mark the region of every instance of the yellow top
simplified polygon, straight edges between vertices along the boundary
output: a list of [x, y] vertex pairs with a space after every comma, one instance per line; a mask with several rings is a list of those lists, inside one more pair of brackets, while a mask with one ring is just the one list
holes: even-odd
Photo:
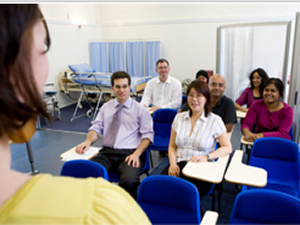
[[16, 192], [14, 196], [9, 199], [0, 209], [0, 224], [93, 224], [137, 224], [141, 225], [146, 224], [151, 224], [146, 215], [131, 196], [124, 190], [118, 186], [110, 183], [102, 178], [94, 178], [80, 179], [68, 177], [57, 177], [47, 174], [39, 174], [32, 178]]

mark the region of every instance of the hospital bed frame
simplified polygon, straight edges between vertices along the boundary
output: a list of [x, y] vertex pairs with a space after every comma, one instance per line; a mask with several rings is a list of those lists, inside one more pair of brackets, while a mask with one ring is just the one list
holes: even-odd
[[[93, 122], [97, 113], [101, 100], [105, 102], [104, 98], [104, 94], [108, 94], [113, 95], [110, 85], [105, 85], [104, 86], [99, 84], [100, 81], [109, 81], [110, 84], [110, 79], [97, 79], [95, 75], [112, 75], [107, 73], [91, 72], [90, 73], [86, 72], [75, 73], [70, 70], [65, 70], [61, 76], [61, 80], [60, 82], [61, 86], [61, 90], [63, 93], [70, 94], [70, 92], [80, 92], [80, 96], [78, 99], [76, 107], [74, 111], [73, 116], [70, 120], [72, 124], [73, 120], [81, 117], [85, 115], [89, 118], [93, 116], [92, 120]], [[150, 80], [151, 76], [146, 77], [142, 77], [134, 80], [134, 92], [130, 92], [130, 95], [136, 98], [141, 95], [146, 86], [147, 82], [145, 82], [138, 84], [139, 82], [146, 79]], [[86, 100], [88, 102], [90, 109], [84, 114], [77, 116], [76, 115], [79, 107], [80, 109], [82, 100]], [[101, 95], [97, 99], [96, 109], [91, 105], [91, 101], [88, 95], [92, 93]], [[74, 77], [78, 77], [78, 81], [82, 81], [94, 79], [96, 85], [88, 85], [80, 83], [74, 82], [73, 79]], [[90, 74], [85, 78], [79, 78], [83, 74]]]

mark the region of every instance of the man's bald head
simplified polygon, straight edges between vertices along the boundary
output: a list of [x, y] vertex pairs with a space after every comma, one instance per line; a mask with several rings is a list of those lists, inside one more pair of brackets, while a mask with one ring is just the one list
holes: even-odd
[[209, 80], [209, 85], [211, 93], [211, 96], [214, 98], [221, 98], [223, 94], [225, 91], [226, 86], [226, 82], [224, 78], [224, 77], [219, 74], [215, 74], [211, 76]]

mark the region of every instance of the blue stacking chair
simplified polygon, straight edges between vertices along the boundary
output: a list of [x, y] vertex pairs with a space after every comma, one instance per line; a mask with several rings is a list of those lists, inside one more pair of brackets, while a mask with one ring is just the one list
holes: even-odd
[[[300, 168], [299, 156], [300, 158], [299, 150], [299, 146], [294, 142], [286, 139], [273, 137], [265, 137], [256, 140], [253, 145], [249, 160], [249, 165], [262, 168], [267, 171], [267, 184], [263, 189], [268, 189], [280, 191], [300, 198], [299, 192], [300, 186], [299, 184], [300, 178], [299, 172]], [[243, 186], [242, 190], [254, 189], [256, 187]]]
[[232, 213], [229, 224], [300, 224], [300, 200], [292, 196], [281, 192], [270, 190], [262, 190], [258, 189], [238, 193], [233, 208]]
[[[149, 154], [147, 148], [146, 150], [142, 155], [142, 157], [145, 157], [145, 164], [142, 169], [141, 174], [147, 174], [145, 175], [149, 176], [150, 165], [149, 158]], [[118, 182], [120, 181], [118, 173], [114, 171], [113, 171], [109, 173], [108, 176], [109, 177], [108, 180], [112, 182]]]
[[148, 147], [152, 168], [153, 166], [153, 162], [150, 150], [160, 151], [164, 151], [167, 152], [168, 150], [169, 143], [172, 123], [178, 111], [174, 109], [168, 108], [157, 109], [153, 114], [153, 121], [154, 139], [153, 143]]
[[64, 164], [61, 171], [61, 176], [70, 176], [78, 178], [97, 177], [102, 177], [107, 180], [108, 180], [108, 174], [106, 169], [101, 164], [88, 160], [72, 160], [64, 163]]
[[199, 193], [195, 185], [181, 178], [174, 177], [165, 175], [153, 175], [155, 176], [150, 176], [144, 179], [141, 183], [138, 191], [137, 200], [138, 203], [145, 212], [150, 220], [152, 224], [200, 224], [201, 219], [200, 210], [200, 202]]

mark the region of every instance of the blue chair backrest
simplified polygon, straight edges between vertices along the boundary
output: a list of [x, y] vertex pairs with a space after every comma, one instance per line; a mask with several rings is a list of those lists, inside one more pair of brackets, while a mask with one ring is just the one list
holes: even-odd
[[200, 209], [200, 200], [199, 193], [195, 185], [181, 178], [173, 177], [165, 175], [153, 175], [155, 176], [146, 177], [141, 183], [138, 192], [137, 201], [142, 208], [145, 212], [150, 220], [152, 224], [199, 224], [201, 220]]
[[159, 109], [154, 112], [153, 115], [153, 125], [154, 135], [160, 136], [161, 137], [170, 138], [171, 129], [172, 123], [178, 111], [174, 109], [168, 108], [162, 108], [164, 109]]
[[267, 158], [280, 160], [289, 161], [294, 161], [298, 162], [300, 160], [298, 159], [299, 153], [299, 146], [294, 142], [286, 139], [274, 137], [263, 137], [265, 138], [260, 138], [254, 141], [250, 156], [250, 160], [249, 163], [251, 161], [251, 157], [254, 158], [254, 157], [259, 158]]
[[229, 224], [300, 224], [300, 200], [290, 195], [281, 192], [270, 190], [260, 189], [252, 190], [241, 192], [237, 195], [233, 208], [232, 213]]
[[286, 139], [273, 137], [263, 137], [265, 138], [260, 138], [255, 141], [252, 148], [249, 160], [249, 165], [258, 167], [262, 168], [266, 170], [268, 175], [267, 174], [268, 183], [266, 187], [267, 189], [269, 184], [278, 184], [277, 188], [279, 188], [283, 191], [287, 193], [291, 191], [298, 195], [300, 186], [299, 184], [300, 178], [299, 169], [300, 171], [299, 150], [299, 146], [294, 142]]
[[93, 161], [87, 160], [72, 160], [65, 162], [62, 168], [60, 176], [70, 176], [78, 178], [97, 177], [102, 177], [107, 180], [108, 180], [108, 174], [106, 169], [100, 164]]

